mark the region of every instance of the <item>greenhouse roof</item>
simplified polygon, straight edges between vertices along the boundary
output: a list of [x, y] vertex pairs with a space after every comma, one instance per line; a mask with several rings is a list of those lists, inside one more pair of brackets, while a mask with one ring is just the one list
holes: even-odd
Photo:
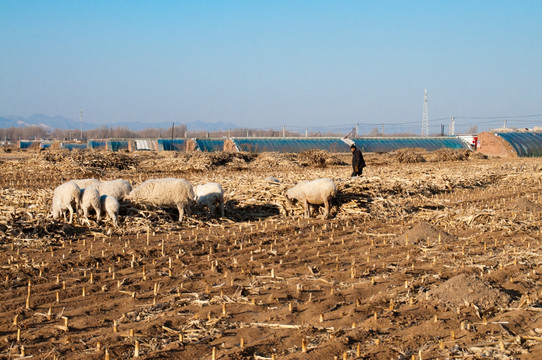
[[538, 157], [542, 156], [542, 133], [536, 132], [508, 132], [502, 133], [496, 133], [496, 134], [510, 144], [520, 157]]
[[185, 151], [186, 147], [185, 140], [183, 139], [158, 139], [157, 142], [157, 150], [160, 151]]
[[64, 148], [69, 150], [78, 149], [87, 149], [87, 144], [85, 143], [81, 144], [77, 143], [62, 143], [60, 148]]
[[297, 153], [309, 150], [316, 149], [324, 150], [335, 153], [338, 152], [345, 152], [349, 151], [349, 146], [340, 138], [232, 138], [240, 151], [257, 152], [255, 153], [266, 152]]
[[360, 138], [352, 139], [358, 148], [359, 148], [364, 152], [388, 152], [404, 148], [422, 148], [429, 151], [437, 150], [442, 148], [459, 149], [469, 149], [469, 145], [464, 141], [459, 138], [453, 137], [426, 137], [406, 138], [400, 137], [402, 138]]
[[129, 147], [129, 142], [126, 140], [108, 140], [107, 143], [107, 148], [112, 151], [116, 151], [128, 149]]
[[205, 152], [222, 151], [223, 151], [224, 147], [224, 139], [195, 139], [195, 141], [198, 147], [198, 150]]
[[106, 146], [106, 141], [104, 140], [89, 140], [88, 143], [88, 148], [92, 149], [105, 148]]

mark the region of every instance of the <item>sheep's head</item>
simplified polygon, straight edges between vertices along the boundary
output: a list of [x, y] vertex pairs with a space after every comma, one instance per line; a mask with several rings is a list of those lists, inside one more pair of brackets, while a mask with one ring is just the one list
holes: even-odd
[[292, 195], [290, 190], [287, 190], [284, 195], [288, 203], [288, 204], [293, 205], [297, 202], [297, 199], [294, 197]]
[[51, 212], [51, 214], [53, 218], [53, 220], [58, 220], [60, 218], [61, 214], [61, 213], [60, 209], [53, 209]]
[[127, 194], [124, 197], [124, 199], [129, 201], [130, 200], [137, 200], [137, 198], [136, 194], [133, 190], [131, 191]]

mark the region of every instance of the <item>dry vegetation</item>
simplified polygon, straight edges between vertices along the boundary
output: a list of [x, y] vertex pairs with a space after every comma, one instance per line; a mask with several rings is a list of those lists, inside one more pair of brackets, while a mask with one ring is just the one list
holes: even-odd
[[[365, 176], [350, 180], [349, 154], [333, 155], [316, 151], [304, 154], [272, 154], [222, 153], [204, 154], [35, 151], [0, 152], [0, 239], [0, 277], [4, 290], [0, 296], [0, 358], [79, 359], [124, 359], [138, 356], [145, 359], [407, 359], [539, 359], [542, 349], [540, 234], [542, 159], [489, 160], [461, 151], [443, 150], [432, 152], [409, 149], [388, 154], [366, 154]], [[226, 218], [210, 219], [201, 208], [186, 222], [176, 223], [176, 210], [148, 208], [125, 203], [121, 209], [119, 230], [107, 223], [86, 225], [55, 223], [48, 217], [53, 188], [72, 178], [98, 177], [104, 179], [123, 178], [137, 184], [150, 177], [184, 177], [194, 184], [212, 181], [221, 182], [226, 194]], [[335, 179], [339, 192], [330, 220], [299, 218], [304, 209], [288, 207], [282, 195], [287, 187], [301, 180], [326, 176]], [[270, 175], [280, 179], [280, 184], [264, 180]]]

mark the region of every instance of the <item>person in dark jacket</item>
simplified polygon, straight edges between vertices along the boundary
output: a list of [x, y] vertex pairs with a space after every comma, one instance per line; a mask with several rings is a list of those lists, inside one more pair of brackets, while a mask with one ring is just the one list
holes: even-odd
[[353, 171], [351, 175], [351, 177], [357, 176], [361, 176], [362, 174], [363, 169], [366, 165], [362, 154], [360, 150], [358, 149], [357, 148], [355, 144], [350, 145], [350, 149], [353, 155], [352, 159], [352, 163]]

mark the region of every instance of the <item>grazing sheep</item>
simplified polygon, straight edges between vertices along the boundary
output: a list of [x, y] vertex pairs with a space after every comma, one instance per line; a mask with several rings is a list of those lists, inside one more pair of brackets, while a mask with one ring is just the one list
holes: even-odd
[[76, 179], [69, 181], [74, 183], [81, 189], [87, 188], [92, 186], [96, 187], [101, 181], [98, 179], [91, 178], [87, 179]]
[[75, 183], [71, 182], [67, 182], [55, 188], [53, 196], [51, 213], [54, 220], [57, 220], [62, 213], [64, 217], [64, 221], [66, 221], [66, 211], [67, 209], [70, 213], [69, 223], [72, 223], [74, 210], [78, 208], [80, 203], [80, 196], [81, 190]]
[[305, 217], [311, 217], [310, 205], [319, 205], [324, 204], [325, 209], [324, 216], [326, 219], [329, 217], [332, 199], [336, 196], [336, 187], [332, 179], [328, 178], [322, 178], [310, 181], [302, 181], [287, 191], [285, 195], [287, 200], [292, 204], [296, 201], [300, 201], [304, 204], [305, 212]]
[[100, 195], [98, 191], [95, 187], [88, 187], [81, 190], [81, 207], [83, 211], [84, 217], [87, 224], [90, 224], [88, 218], [89, 209], [92, 208], [95, 210], [98, 223], [101, 218], [101, 214]]
[[98, 191], [101, 195], [107, 195], [112, 196], [119, 200], [123, 200], [132, 190], [132, 187], [128, 181], [121, 179], [115, 179], [117, 180], [104, 181], [99, 183], [97, 187]]
[[199, 205], [206, 205], [210, 213], [212, 217], [215, 213], [217, 206], [220, 210], [221, 217], [224, 217], [224, 193], [222, 188], [220, 184], [216, 183], [206, 183], [208, 184], [199, 185], [194, 187], [195, 198], [195, 202]]
[[187, 181], [183, 179], [169, 178], [164, 178], [162, 179], [150, 179], [135, 187], [126, 198], [131, 200], [145, 202], [157, 205], [170, 206], [175, 205], [179, 212], [179, 222], [182, 222], [185, 209], [190, 216], [190, 209], [195, 197], [192, 185]]
[[113, 222], [114, 226], [117, 227], [118, 223], [118, 214], [120, 206], [118, 201], [115, 197], [107, 195], [102, 195], [100, 198], [101, 211], [103, 211], [107, 213]]

